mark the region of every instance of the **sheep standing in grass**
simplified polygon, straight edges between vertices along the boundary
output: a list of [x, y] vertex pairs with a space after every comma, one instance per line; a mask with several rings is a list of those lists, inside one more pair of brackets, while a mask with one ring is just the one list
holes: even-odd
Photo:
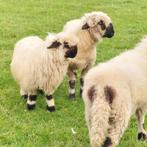
[[100, 64], [89, 71], [85, 77], [85, 81], [83, 93], [83, 97], [85, 104], [85, 114], [87, 123], [89, 130], [89, 134], [92, 147], [115, 147], [118, 143], [128, 125], [131, 115], [135, 113], [138, 121], [138, 140], [146, 140], [147, 136], [146, 132], [144, 128], [144, 122], [145, 114], [147, 110], [147, 49], [147, 35], [134, 49], [121, 54], [120, 55], [105, 63]]
[[88, 13], [84, 15], [81, 19], [72, 20], [66, 23], [64, 27], [63, 31], [68, 32], [77, 36], [79, 40], [78, 47], [78, 52], [76, 57], [70, 61], [69, 68], [68, 68], [69, 88], [69, 98], [75, 98], [75, 90], [76, 74], [76, 70], [81, 70], [80, 87], [80, 96], [82, 93], [83, 86], [84, 82], [83, 79], [88, 70], [90, 69], [95, 62], [96, 58], [96, 43], [100, 41], [102, 38], [106, 37], [110, 38], [114, 35], [114, 31], [111, 19], [105, 13], [101, 12], [91, 12], [93, 13]]
[[76, 56], [77, 52], [76, 39], [72, 40], [71, 39], [67, 37], [70, 36], [64, 33], [59, 33], [61, 34], [54, 35], [50, 35], [46, 41], [44, 41], [38, 37], [34, 36], [30, 37], [27, 37], [17, 42], [15, 46], [13, 57], [11, 65], [11, 70], [14, 78], [18, 83], [20, 87], [20, 94], [27, 98], [27, 108], [30, 110], [34, 108], [35, 106], [37, 94], [37, 89], [43, 90], [46, 94], [47, 108], [51, 112], [55, 110], [54, 100], [52, 96], [53, 93], [62, 81], [67, 72], [68, 65], [69, 61], [69, 58], [73, 58]]

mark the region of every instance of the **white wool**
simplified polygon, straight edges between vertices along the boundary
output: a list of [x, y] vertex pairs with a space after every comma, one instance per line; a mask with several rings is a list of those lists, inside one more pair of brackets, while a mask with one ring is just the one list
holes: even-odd
[[[68, 32], [70, 39], [71, 37], [71, 40], [73, 35], [77, 37], [78, 39], [78, 49], [77, 56], [73, 59], [70, 60], [70, 65], [69, 63], [68, 71], [67, 76], [68, 74], [69, 81], [75, 81], [76, 79], [76, 75], [75, 77], [76, 70], [80, 70], [81, 72], [81, 78], [80, 76], [81, 82], [88, 70], [94, 65], [94, 64], [96, 60], [96, 43], [100, 42], [104, 36], [107, 37], [103, 34], [106, 34], [108, 27], [109, 29], [110, 23], [113, 27], [111, 19], [105, 13], [101, 12], [90, 12], [92, 13], [87, 13], [82, 17], [79, 19], [72, 20], [68, 22], [64, 25], [63, 32]], [[69, 87], [69, 97], [76, 97], [70, 94], [75, 95], [75, 93], [70, 93], [71, 89], [70, 85]], [[102, 23], [101, 25], [98, 23], [102, 22], [105, 28], [102, 28]], [[82, 85], [81, 84], [80, 93], [82, 93]], [[89, 27], [84, 27], [84, 26], [88, 26]], [[71, 88], [74, 89], [75, 89], [75, 87]], [[112, 34], [111, 38], [113, 36]]]
[[[102, 38], [106, 30], [102, 30], [98, 23], [102, 19], [105, 24], [107, 28], [109, 24], [112, 23], [111, 19], [105, 13], [101, 12], [90, 12], [92, 13], [87, 13], [82, 17], [79, 19], [72, 20], [68, 22], [64, 25], [63, 32], [68, 32], [70, 38], [72, 38], [72, 35], [75, 35], [78, 39], [78, 51], [77, 56], [73, 59], [70, 60], [70, 62], [68, 70], [68, 74], [69, 80], [75, 79], [74, 78], [74, 76], [73, 71], [78, 70], [82, 70], [81, 78], [85, 77], [84, 76], [87, 72], [94, 64], [96, 60], [96, 43], [102, 40]], [[90, 28], [89, 30], [82, 30], [82, 28], [85, 23], [89, 23], [87, 24], [91, 27]], [[96, 27], [93, 27], [93, 25], [96, 25]]]
[[[146, 93], [147, 87], [147, 36], [133, 49], [123, 53], [116, 57], [104, 63], [102, 63], [95, 67], [90, 70], [85, 77], [85, 82], [84, 86], [83, 97], [85, 104], [85, 115], [87, 123], [89, 129], [89, 133], [92, 147], [97, 147], [101, 146], [107, 136], [112, 140], [112, 146], [115, 147], [118, 143], [124, 132], [127, 127], [129, 121], [132, 114], [137, 113], [138, 111], [142, 113], [142, 116], [136, 116], [140, 119], [143, 115], [144, 116], [147, 110], [147, 91]], [[106, 86], [111, 87], [114, 91], [114, 98], [112, 104], [109, 104], [106, 99], [106, 94], [105, 96], [104, 90]], [[94, 100], [95, 101], [91, 102], [88, 96], [88, 91], [93, 85], [95, 88], [95, 95]], [[145, 123], [140, 121], [139, 131], [145, 134], [146, 133], [143, 127], [143, 123]], [[105, 124], [108, 122], [108, 118], [113, 120], [113, 123]], [[96, 124], [102, 123], [100, 126]], [[105, 132], [107, 128], [107, 133]], [[106, 115], [102, 114], [106, 113]], [[101, 126], [103, 123], [103, 127]]]
[[52, 43], [53, 39], [55, 39], [55, 34], [50, 35], [51, 38], [45, 41], [44, 41], [38, 37], [35, 36], [27, 37], [17, 42], [15, 46], [13, 57], [11, 65], [11, 69], [13, 76], [20, 86], [22, 90], [29, 94], [30, 94], [38, 89], [40, 89], [44, 90], [46, 94], [52, 94], [62, 81], [67, 71], [68, 63], [68, 59], [64, 59], [64, 51], [63, 46], [59, 47], [59, 49], [47, 49], [47, 46]]

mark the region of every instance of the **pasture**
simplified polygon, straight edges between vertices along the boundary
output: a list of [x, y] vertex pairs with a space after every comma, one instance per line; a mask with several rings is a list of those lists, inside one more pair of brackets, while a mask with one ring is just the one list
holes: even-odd
[[[68, 82], [66, 78], [54, 94], [55, 101], [57, 109], [55, 113], [46, 112], [46, 103], [43, 96], [39, 95], [37, 102], [36, 109], [30, 112], [26, 110], [26, 101], [21, 98], [19, 94], [19, 87], [13, 79], [10, 72], [10, 66], [14, 45], [16, 41], [26, 36], [37, 35], [44, 39], [47, 35], [47, 32], [57, 32], [61, 31], [63, 26], [67, 21], [81, 17], [84, 13], [94, 11], [102, 11], [107, 13], [112, 18], [116, 35], [111, 39], [104, 39], [101, 43], [97, 45], [97, 63], [105, 61], [113, 57], [126, 50], [133, 48], [136, 43], [145, 35], [147, 34], [147, 4], [146, 0], [85, 0], [73, 0], [71, 1], [65, 0], [0, 0], [0, 147], [90, 147], [87, 127], [85, 123], [83, 99], [79, 97], [79, 89], [77, 89], [76, 95], [76, 99], [72, 101], [68, 99]], [[121, 141], [119, 147], [147, 147], [147, 143], [144, 143], [137, 140], [137, 123], [135, 117], [133, 117], [126, 132]], [[76, 134], [73, 134], [71, 130], [73, 128]], [[147, 129], [147, 120], [145, 126]]]

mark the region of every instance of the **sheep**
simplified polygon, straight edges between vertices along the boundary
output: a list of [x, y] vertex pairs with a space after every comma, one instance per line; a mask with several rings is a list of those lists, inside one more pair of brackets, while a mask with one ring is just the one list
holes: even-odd
[[74, 58], [76, 56], [77, 52], [77, 39], [72, 40], [68, 37], [69, 35], [65, 33], [60, 33], [58, 34], [50, 34], [45, 41], [36, 36], [32, 36], [24, 38], [17, 42], [15, 46], [12, 60], [11, 65], [11, 71], [14, 78], [16, 80], [20, 87], [20, 92], [21, 96], [27, 98], [27, 109], [29, 110], [33, 110], [35, 106], [36, 102], [37, 94], [37, 90], [43, 90], [46, 96], [47, 108], [47, 110], [51, 112], [55, 111], [55, 104], [52, 95], [57, 88], [59, 86], [67, 72], [67, 70], [70, 58]]
[[78, 19], [72, 20], [66, 23], [63, 29], [64, 32], [70, 32], [70, 34], [72, 34], [76, 35], [79, 39], [78, 48], [78, 52], [76, 57], [70, 61], [69, 68], [68, 66], [68, 71], [67, 75], [69, 80], [69, 98], [75, 98], [75, 93], [76, 75], [76, 71], [79, 70], [81, 71], [80, 84], [80, 96], [82, 95], [82, 91], [84, 82], [83, 79], [88, 70], [94, 65], [96, 58], [96, 43], [103, 39], [102, 38], [106, 37], [110, 38], [114, 35], [114, 31], [111, 19], [110, 18], [108, 15], [102, 12], [93, 12], [85, 14], [81, 19]]
[[99, 64], [99, 65], [91, 69], [84, 78], [85, 82], [83, 90], [83, 98], [85, 106], [85, 116], [89, 132], [90, 141], [92, 147], [114, 147], [119, 144], [120, 139], [124, 133], [128, 125], [130, 119], [133, 114], [135, 114], [137, 118], [138, 124], [138, 140], [144, 140], [147, 138], [147, 134], [144, 128], [144, 122], [145, 114], [147, 110], [147, 49], [147, 36], [133, 49], [125, 52], [107, 62]]

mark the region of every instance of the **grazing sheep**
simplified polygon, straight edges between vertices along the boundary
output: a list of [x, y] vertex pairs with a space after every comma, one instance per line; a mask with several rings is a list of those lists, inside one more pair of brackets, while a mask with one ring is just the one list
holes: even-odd
[[11, 64], [11, 70], [14, 78], [18, 83], [20, 87], [20, 91], [21, 95], [27, 98], [27, 109], [32, 110], [35, 106], [37, 95], [37, 90], [39, 89], [44, 91], [46, 95], [47, 107], [47, 109], [51, 112], [55, 110], [55, 106], [54, 101], [52, 95], [62, 81], [67, 72], [67, 70], [69, 62], [69, 58], [73, 58], [76, 56], [77, 52], [76, 39], [72, 40], [71, 41], [68, 37], [69, 35], [64, 33], [60, 33], [56, 35], [54, 34], [50, 34], [46, 40], [47, 41], [44, 41], [38, 37], [36, 36], [27, 37], [17, 42], [15, 46], [13, 57]]
[[68, 32], [75, 35], [79, 38], [78, 51], [76, 58], [72, 59], [69, 65], [68, 71], [69, 85], [69, 98], [75, 98], [75, 90], [76, 74], [76, 70], [80, 70], [81, 71], [80, 84], [80, 96], [82, 93], [83, 86], [84, 82], [83, 79], [88, 70], [92, 67], [95, 62], [96, 58], [96, 43], [100, 41], [102, 38], [106, 37], [110, 38], [114, 35], [114, 31], [113, 27], [112, 22], [108, 15], [102, 12], [92, 12], [86, 14], [80, 19], [72, 20], [66, 23], [64, 27], [63, 31]]
[[85, 81], [83, 92], [83, 97], [85, 105], [85, 114], [88, 127], [91, 145], [93, 147], [114, 147], [118, 144], [128, 125], [131, 115], [135, 113], [138, 121], [138, 140], [146, 140], [147, 136], [146, 132], [144, 128], [144, 122], [145, 114], [147, 110], [147, 49], [147, 35], [134, 49], [121, 54], [109, 61], [101, 64], [95, 67], [89, 71], [85, 77]]

